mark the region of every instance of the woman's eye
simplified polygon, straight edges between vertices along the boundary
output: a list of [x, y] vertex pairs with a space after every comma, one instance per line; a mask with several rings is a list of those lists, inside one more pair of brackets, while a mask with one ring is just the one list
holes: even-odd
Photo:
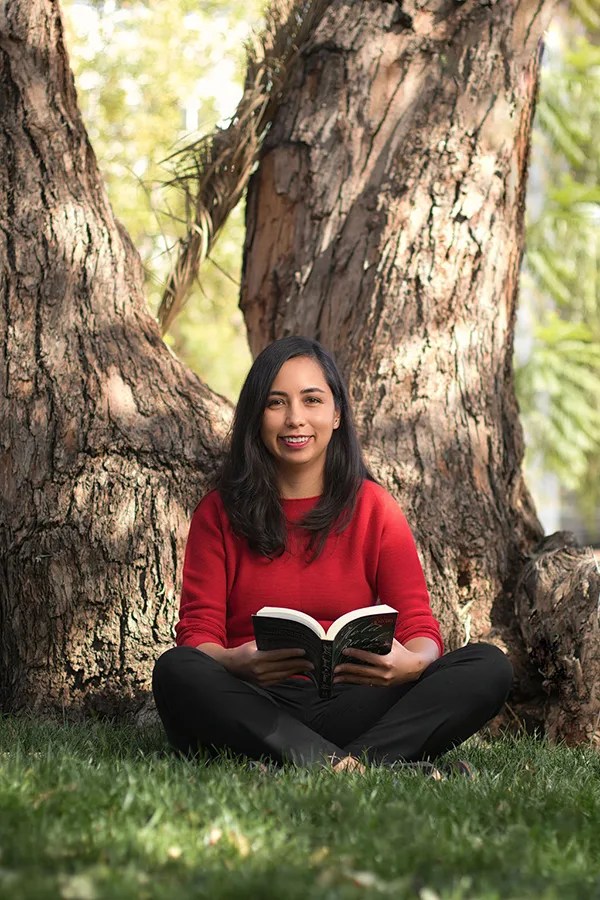
[[307, 402], [312, 403], [320, 403], [322, 402], [320, 398], [316, 397], [312, 396], [314, 397], [309, 397], [307, 398]]
[[273, 408], [281, 405], [282, 401], [283, 400], [277, 399], [272, 399], [267, 402], [267, 407], [269, 408]]

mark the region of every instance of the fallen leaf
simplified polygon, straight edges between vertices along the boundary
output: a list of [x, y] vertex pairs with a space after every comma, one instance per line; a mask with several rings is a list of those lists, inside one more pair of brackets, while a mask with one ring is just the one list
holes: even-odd
[[361, 888], [375, 889], [383, 887], [383, 883], [375, 873], [367, 871], [356, 871], [354, 872], [349, 872], [348, 875], [354, 884]]
[[65, 876], [61, 878], [60, 897], [64, 900], [96, 900], [98, 895], [94, 884], [90, 877], [84, 874], [78, 874], [69, 877]]
[[207, 835], [205, 836], [204, 841], [205, 845], [212, 846], [216, 844], [221, 840], [223, 833], [221, 829], [217, 827], [213, 827]]
[[440, 900], [439, 894], [430, 888], [426, 887], [420, 890], [419, 896], [420, 900]]
[[245, 857], [249, 855], [250, 851], [250, 843], [245, 835], [237, 831], [229, 831], [228, 836], [229, 842], [236, 848], [241, 857]]

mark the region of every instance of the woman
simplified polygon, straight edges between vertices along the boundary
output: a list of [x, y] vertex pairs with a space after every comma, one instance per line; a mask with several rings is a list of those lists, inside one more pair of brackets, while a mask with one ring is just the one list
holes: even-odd
[[[290, 336], [272, 343], [257, 357], [242, 388], [233, 423], [230, 445], [215, 489], [205, 496], [194, 513], [186, 549], [176, 647], [162, 655], [155, 666], [153, 687], [156, 704], [171, 744], [181, 752], [227, 750], [251, 758], [304, 765], [325, 764], [336, 770], [362, 768], [360, 758], [378, 764], [432, 760], [471, 735], [500, 710], [510, 687], [513, 672], [507, 658], [493, 645], [473, 644], [444, 655], [439, 626], [432, 614], [424, 578], [411, 532], [395, 500], [373, 480], [362, 458], [345, 386], [332, 358], [316, 341]], [[265, 604], [304, 610], [326, 627], [341, 614], [379, 601], [398, 609], [398, 623], [392, 649], [385, 657], [353, 649], [353, 661], [336, 667], [332, 699], [320, 699], [302, 650], [258, 651], [253, 638], [251, 615]]]

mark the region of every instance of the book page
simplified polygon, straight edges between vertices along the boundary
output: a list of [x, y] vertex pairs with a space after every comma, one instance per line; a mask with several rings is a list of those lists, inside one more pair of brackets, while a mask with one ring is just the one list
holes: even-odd
[[283, 607], [264, 606], [255, 614], [258, 616], [276, 618], [300, 623], [315, 632], [321, 640], [325, 638], [325, 631], [318, 621], [308, 614], [301, 611]]
[[385, 613], [392, 613], [397, 615], [397, 611], [387, 604], [377, 604], [370, 606], [357, 609], [345, 614], [341, 616], [332, 623], [324, 637], [329, 640], [334, 640], [339, 632], [350, 622], [365, 617], [371, 617], [378, 616]]
[[258, 650], [276, 650], [300, 648], [305, 650], [306, 657], [315, 667], [314, 673], [307, 673], [309, 677], [313, 677], [318, 683], [320, 679], [322, 660], [322, 640], [315, 633], [313, 629], [307, 627], [302, 623], [287, 619], [254, 615], [253, 620], [253, 626]]

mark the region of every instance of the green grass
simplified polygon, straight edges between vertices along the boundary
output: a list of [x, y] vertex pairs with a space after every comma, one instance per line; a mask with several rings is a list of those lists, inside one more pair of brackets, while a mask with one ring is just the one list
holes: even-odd
[[290, 769], [278, 777], [267, 777], [229, 759], [208, 765], [171, 757], [158, 728], [134, 729], [91, 722], [82, 726], [51, 724], [28, 719], [0, 718], [0, 896], [15, 900], [43, 898], [90, 900], [105, 898], [274, 898], [417, 898], [421, 900], [476, 898], [600, 898], [600, 758], [589, 749], [554, 748], [527, 738], [472, 744], [461, 750], [481, 772], [476, 782], [456, 779], [438, 783], [410, 773], [399, 776], [374, 768], [365, 776]]

